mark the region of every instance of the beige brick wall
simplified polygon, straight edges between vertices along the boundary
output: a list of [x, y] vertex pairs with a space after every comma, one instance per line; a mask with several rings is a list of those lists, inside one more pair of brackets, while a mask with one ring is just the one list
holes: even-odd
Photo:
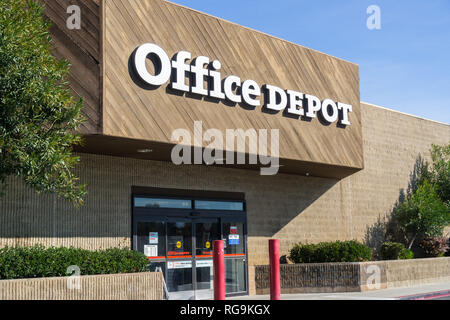
[[450, 258], [446, 257], [441, 258], [404, 260], [390, 261], [386, 261], [387, 286], [388, 288], [413, 286], [434, 283], [450, 281]]
[[89, 249], [131, 245], [131, 186], [136, 186], [245, 192], [248, 212], [249, 264], [256, 265], [268, 263], [267, 239], [274, 237], [280, 239], [280, 249], [284, 255], [295, 242], [314, 242], [341, 239], [364, 239], [368, 229], [376, 223], [377, 219], [390, 213], [402, 189], [407, 188], [418, 154], [427, 157], [431, 143], [442, 144], [450, 142], [450, 126], [363, 104], [362, 111], [365, 169], [341, 181], [295, 175], [279, 174], [275, 176], [260, 176], [258, 171], [253, 171], [202, 166], [188, 166], [178, 167], [170, 163], [104, 156], [83, 154], [81, 163], [77, 170], [83, 183], [88, 185], [88, 193], [85, 206], [76, 208], [50, 195], [37, 195], [12, 179], [8, 180], [10, 185], [0, 204], [0, 245], [7, 245], [41, 243], [46, 245], [83, 247]]
[[43, 278], [31, 279], [7, 280], [0, 280], [0, 300], [163, 300], [163, 288], [162, 273], [152, 273], [148, 272], [145, 273], [105, 275], [81, 276], [79, 281], [80, 289], [69, 289], [68, 284], [73, 285], [77, 283], [66, 277]]
[[[443, 257], [441, 258], [432, 258], [420, 259], [402, 260], [382, 261], [366, 262], [360, 263], [361, 269], [361, 287], [362, 291], [368, 291], [374, 289], [368, 286], [368, 277], [374, 275], [374, 269], [368, 270], [368, 266], [377, 266], [380, 268], [381, 282], [381, 288], [409, 287], [428, 284], [450, 281], [450, 257]], [[369, 280], [369, 284], [373, 284], [373, 280]]]
[[[329, 292], [352, 292], [367, 291], [399, 287], [409, 287], [427, 284], [446, 282], [450, 280], [450, 257], [436, 258], [402, 260], [341, 263], [321, 263], [299, 264], [281, 265], [280, 273], [282, 293], [306, 293]], [[250, 295], [257, 294], [268, 294], [270, 291], [269, 268], [268, 264], [249, 268], [250, 284]]]

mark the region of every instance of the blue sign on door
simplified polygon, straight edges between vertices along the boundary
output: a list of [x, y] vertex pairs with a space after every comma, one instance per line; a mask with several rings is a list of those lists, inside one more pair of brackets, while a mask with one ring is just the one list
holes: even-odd
[[235, 234], [230, 234], [229, 237], [229, 245], [239, 245], [239, 235]]

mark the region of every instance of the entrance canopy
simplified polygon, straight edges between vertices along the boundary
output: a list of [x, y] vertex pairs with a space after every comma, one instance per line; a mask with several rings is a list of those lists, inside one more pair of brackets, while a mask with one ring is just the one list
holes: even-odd
[[[52, 31], [57, 55], [69, 59], [73, 64], [70, 83], [75, 93], [84, 98], [87, 121], [81, 131], [86, 137], [86, 145], [76, 151], [169, 161], [173, 147], [180, 144], [199, 149], [207, 150], [213, 140], [210, 129], [224, 137], [217, 150], [238, 155], [243, 152], [225, 140], [228, 130], [234, 130], [236, 138], [243, 141], [245, 157], [270, 155], [276, 151], [281, 171], [316, 176], [342, 178], [364, 168], [363, 155], [358, 65], [166, 1], [158, 0], [112, 0], [95, 2], [80, 0], [81, 11], [90, 13], [83, 16], [81, 30], [73, 32], [67, 30], [63, 16], [64, 0], [45, 0], [48, 16], [55, 23]], [[277, 149], [270, 140], [263, 140], [256, 149], [249, 141], [250, 131], [255, 132], [258, 140], [266, 130], [270, 136], [277, 131]], [[214, 163], [242, 168], [259, 169], [249, 161], [244, 164]], [[191, 139], [180, 139], [179, 129], [189, 135]], [[199, 121], [203, 135], [197, 138]]]

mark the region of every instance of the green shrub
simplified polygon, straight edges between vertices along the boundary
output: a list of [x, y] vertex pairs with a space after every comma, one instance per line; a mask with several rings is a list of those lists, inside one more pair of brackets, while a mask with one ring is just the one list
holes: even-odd
[[316, 244], [302, 244], [300, 243], [294, 246], [290, 251], [289, 259], [295, 263], [313, 263], [336, 262], [351, 262], [370, 261], [372, 257], [372, 253], [371, 249], [358, 241], [353, 240], [351, 241], [323, 242]]
[[416, 241], [423, 238], [442, 237], [444, 228], [450, 224], [450, 212], [449, 208], [439, 197], [436, 191], [436, 187], [425, 180], [417, 189], [413, 194], [408, 196], [404, 202], [400, 203], [394, 212], [393, 217], [401, 228], [398, 232], [408, 236], [408, 247], [411, 248]]
[[143, 272], [147, 270], [148, 260], [144, 254], [127, 249], [119, 249], [115, 248], [104, 250], [92, 251], [75, 248], [56, 247], [47, 248], [38, 245], [31, 247], [8, 247], [0, 248], [0, 279], [9, 279], [32, 278], [68, 276], [67, 271], [68, 267], [74, 265], [78, 266], [82, 275], [110, 274]]
[[382, 260], [392, 260], [407, 259], [411, 259], [415, 256], [414, 255], [412, 251], [407, 249], [403, 244], [395, 242], [386, 242], [384, 243], [383, 243], [380, 249], [380, 256]]

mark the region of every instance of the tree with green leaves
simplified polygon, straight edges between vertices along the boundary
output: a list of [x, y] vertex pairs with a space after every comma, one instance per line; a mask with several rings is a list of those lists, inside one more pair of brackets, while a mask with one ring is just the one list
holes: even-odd
[[436, 187], [436, 191], [440, 198], [450, 207], [450, 144], [441, 146], [432, 145], [431, 155], [432, 159], [431, 176], [432, 176], [431, 181]]
[[6, 189], [7, 176], [15, 176], [21, 178], [25, 184], [38, 192], [50, 192], [55, 193], [76, 204], [81, 204], [86, 191], [84, 185], [80, 184], [72, 169], [80, 159], [72, 154], [72, 146], [81, 143], [81, 136], [75, 132], [84, 119], [81, 113], [82, 101], [73, 97], [68, 86], [69, 63], [64, 60], [58, 60], [51, 54], [52, 46], [49, 31], [50, 23], [44, 18], [43, 7], [38, 0], [1, 0], [0, 5], [0, 183], [2, 194]]
[[416, 239], [421, 239], [427, 237], [441, 237], [445, 227], [450, 224], [450, 211], [440, 198], [436, 190], [436, 187], [426, 180], [418, 186], [417, 190], [406, 198], [404, 202], [400, 203], [394, 213], [394, 218], [398, 223], [401, 232], [405, 235], [408, 242], [408, 248], [410, 250]]

